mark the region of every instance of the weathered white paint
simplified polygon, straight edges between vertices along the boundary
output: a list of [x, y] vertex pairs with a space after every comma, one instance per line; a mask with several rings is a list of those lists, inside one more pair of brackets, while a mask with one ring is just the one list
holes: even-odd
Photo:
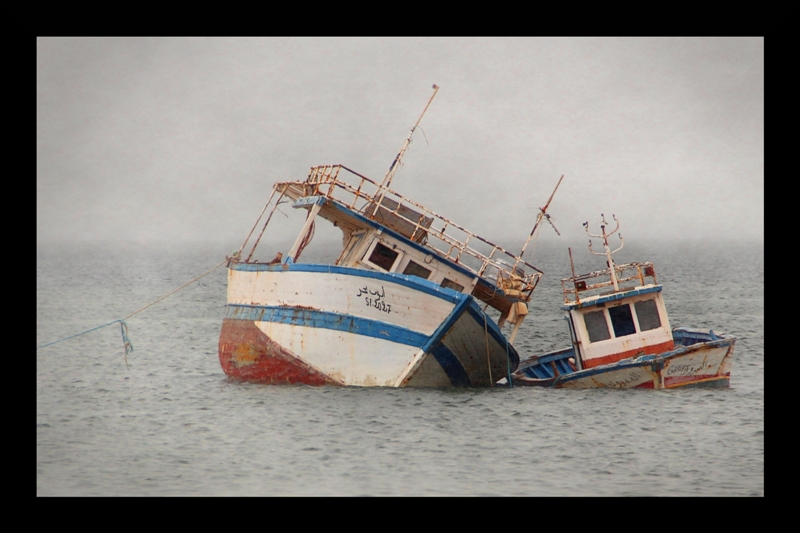
[[271, 339], [287, 349], [308, 364], [327, 375], [349, 386], [394, 386], [400, 376], [419, 351], [417, 347], [399, 344], [386, 340], [327, 329], [269, 322], [256, 322], [256, 326]]
[[371, 270], [386, 271], [368, 260], [377, 242], [395, 250], [399, 254], [390, 271], [402, 273], [412, 260], [432, 272], [427, 280], [441, 285], [445, 278], [460, 284], [465, 288], [462, 292], [472, 292], [472, 281], [478, 279], [466, 275], [450, 267], [439, 257], [429, 251], [422, 251], [403, 241], [386, 234], [379, 234], [375, 231], [368, 231], [362, 243], [342, 255], [342, 260], [337, 264], [358, 268], [366, 268]]
[[681, 378], [711, 376], [721, 376], [730, 372], [731, 358], [727, 356], [730, 346], [723, 346], [694, 351], [666, 360], [659, 376], [649, 366], [617, 369], [595, 373], [578, 379], [561, 381], [558, 386], [562, 388], [633, 388], [647, 382], [654, 382], [654, 388], [666, 388], [672, 386], [681, 386], [681, 383], [670, 384], [670, 378]]
[[[228, 304], [311, 307], [315, 309], [383, 321], [428, 335], [432, 334], [449, 315], [455, 304], [432, 295], [424, 293], [407, 286], [378, 279], [323, 272], [276, 272], [268, 271], [254, 272], [229, 269], [228, 286]], [[373, 303], [377, 300], [382, 303], [379, 310]], [[380, 292], [380, 298], [373, 293]]]
[[[482, 322], [478, 323], [471, 314], [465, 311], [443, 338], [443, 343], [458, 357], [474, 384], [488, 385], [506, 376], [508, 371], [507, 354], [505, 349], [490, 334]], [[489, 378], [490, 360], [491, 362], [491, 382]]]
[[[408, 363], [405, 368], [394, 382], [394, 387], [400, 387], [406, 383], [409, 377], [415, 374], [428, 356], [421, 348]], [[446, 379], [446, 376], [443, 370], [437, 362], [436, 366], [440, 374]]]
[[[582, 357], [584, 361], [605, 357], [610, 355], [624, 353], [648, 346], [653, 346], [673, 341], [672, 333], [662, 294], [658, 292], [645, 294], [627, 298], [614, 302], [607, 303], [604, 308], [589, 307], [571, 311], [576, 331], [577, 338], [581, 345]], [[614, 337], [614, 329], [607, 309], [629, 303], [637, 333], [620, 337]], [[603, 309], [607, 325], [611, 338], [603, 341], [589, 342], [589, 337], [582, 314]], [[657, 307], [661, 322], [661, 327], [646, 331], [640, 331], [638, 318], [636, 314], [635, 303], [640, 301], [654, 299]]]
[[579, 389], [586, 388], [633, 388], [648, 382], [653, 382], [656, 377], [655, 373], [650, 371], [649, 367], [638, 367], [634, 368], [623, 368], [595, 374], [573, 380], [564, 381], [559, 383], [559, 387]]
[[725, 359], [726, 354], [728, 353], [729, 347], [725, 346], [692, 352], [666, 361], [661, 375], [665, 378], [712, 375], [729, 371], [730, 362], [730, 358]]

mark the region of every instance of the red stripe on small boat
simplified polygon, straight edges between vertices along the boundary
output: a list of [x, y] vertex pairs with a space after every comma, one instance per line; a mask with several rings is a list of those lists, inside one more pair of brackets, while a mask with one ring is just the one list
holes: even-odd
[[228, 376], [250, 382], [320, 385], [331, 384], [342, 385], [344, 384], [315, 369], [298, 358], [288, 350], [271, 339], [258, 328], [253, 321], [230, 319], [224, 319], [219, 342], [219, 359], [223, 370]]
[[602, 365], [613, 363], [618, 361], [638, 355], [648, 355], [659, 354], [674, 349], [674, 341], [668, 341], [666, 342], [634, 349], [624, 352], [617, 353], [606, 356], [585, 360], [583, 363], [585, 369], [596, 367]]

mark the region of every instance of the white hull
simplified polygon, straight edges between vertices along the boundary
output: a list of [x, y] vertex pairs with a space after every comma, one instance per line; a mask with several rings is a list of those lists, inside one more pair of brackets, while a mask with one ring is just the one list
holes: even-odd
[[220, 339], [220, 361], [227, 374], [244, 380], [279, 383], [333, 384], [352, 386], [489, 386], [517, 367], [518, 357], [495, 323], [482, 312], [472, 297], [414, 277], [327, 265], [282, 265], [244, 264], [230, 266], [228, 285], [228, 311]]

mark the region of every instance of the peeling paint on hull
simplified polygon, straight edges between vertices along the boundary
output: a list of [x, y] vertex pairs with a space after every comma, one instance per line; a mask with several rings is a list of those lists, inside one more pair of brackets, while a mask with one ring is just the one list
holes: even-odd
[[[331, 384], [349, 386], [415, 387], [455, 387], [490, 386], [518, 366], [519, 356], [498, 327], [483, 311], [472, 296], [436, 286], [418, 278], [339, 267], [307, 265], [274, 266], [254, 265], [232, 267], [229, 276], [229, 301], [219, 341], [220, 363], [225, 373], [237, 379], [263, 383]], [[374, 294], [386, 303], [386, 310], [364, 305], [364, 294]]]
[[[580, 371], [565, 373], [548, 379], [534, 378], [532, 371], [526, 368], [514, 374], [513, 383], [520, 386], [542, 386], [556, 388], [567, 388], [666, 389], [682, 387], [729, 387], [731, 363], [735, 339], [731, 338], [726, 340], [698, 343], [657, 355], [649, 355], [621, 360], [612, 364], [603, 365]], [[564, 354], [572, 353], [565, 350]]]
[[234, 378], [252, 382], [275, 384], [342, 385], [340, 383], [300, 360], [291, 353], [267, 337], [252, 321], [229, 319], [224, 318], [219, 343], [219, 359], [224, 372]]

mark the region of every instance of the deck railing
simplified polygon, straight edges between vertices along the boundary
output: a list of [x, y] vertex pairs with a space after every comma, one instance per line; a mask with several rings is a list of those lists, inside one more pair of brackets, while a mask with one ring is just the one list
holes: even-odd
[[334, 201], [368, 218], [378, 220], [391, 228], [399, 231], [413, 241], [456, 263], [482, 278], [513, 280], [521, 283], [517, 290], [525, 291], [533, 288], [543, 272], [518, 256], [396, 192], [342, 165], [313, 166], [305, 182], [293, 182], [298, 186], [302, 184], [305, 196], [318, 195]]
[[[612, 287], [610, 294], [614, 292], [610, 268], [567, 278], [561, 280], [565, 304], [573, 304], [580, 303], [580, 297], [589, 297], [602, 293], [601, 289]], [[623, 287], [622, 284], [631, 281], [637, 281], [639, 286], [645, 285], [648, 278], [652, 280], [653, 285], [657, 283], [653, 262], [632, 262], [626, 264], [614, 265], [619, 291], [628, 290], [633, 287]], [[598, 278], [607, 278], [609, 280], [591, 284], [586, 281]], [[574, 295], [571, 300], [570, 295]]]

